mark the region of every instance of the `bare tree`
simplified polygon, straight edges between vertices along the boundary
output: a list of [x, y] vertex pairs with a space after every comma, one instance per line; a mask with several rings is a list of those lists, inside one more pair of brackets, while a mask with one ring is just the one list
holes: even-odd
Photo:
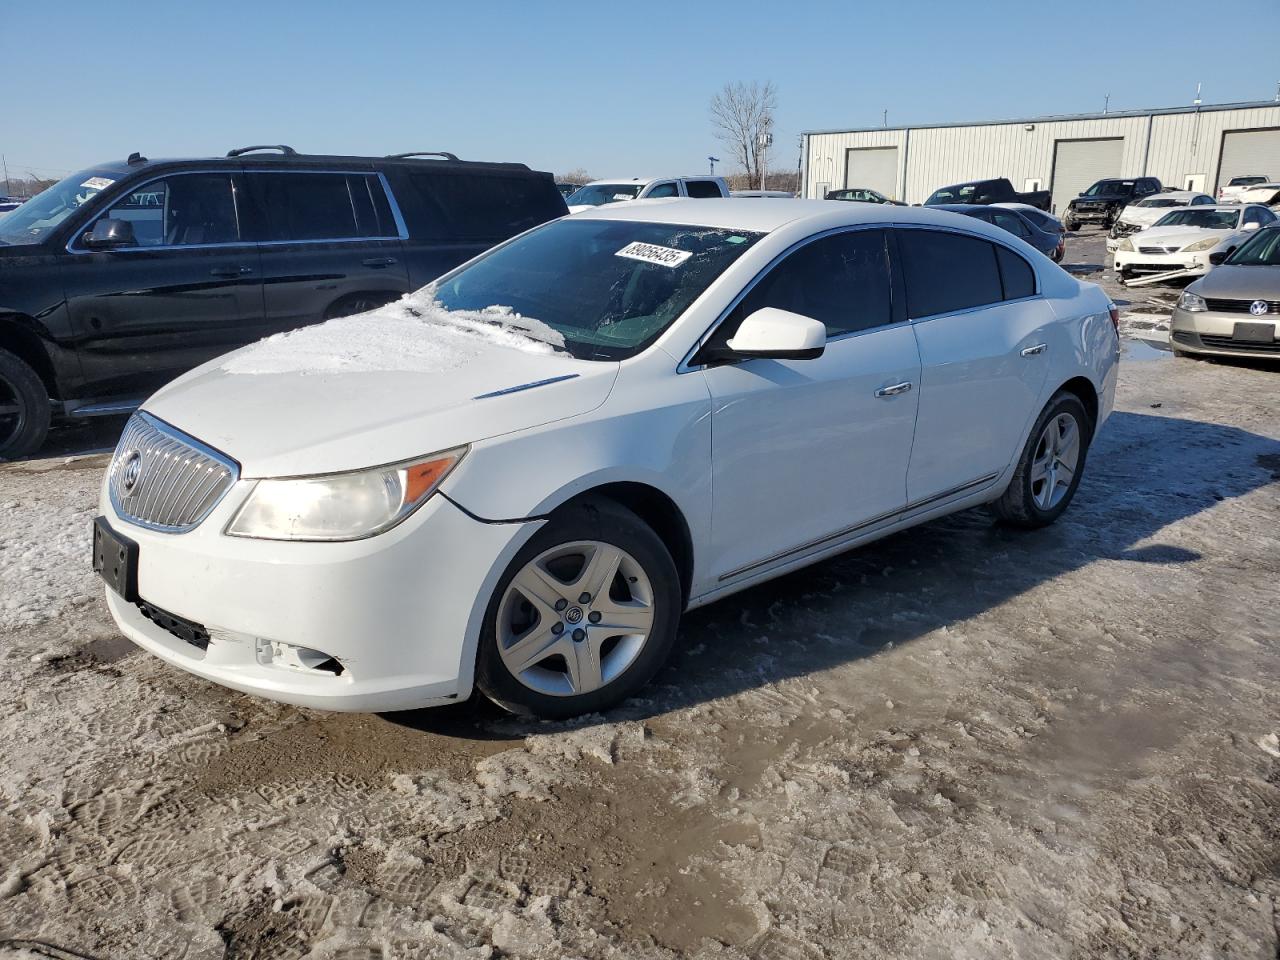
[[581, 185], [591, 182], [592, 178], [588, 173], [585, 168], [579, 167], [557, 176], [556, 179], [559, 182], [577, 184]]
[[754, 81], [749, 84], [739, 81], [727, 84], [711, 99], [710, 112], [716, 137], [730, 149], [748, 176], [749, 189], [761, 188], [767, 166], [767, 155], [776, 104], [776, 88], [771, 81], [763, 84]]

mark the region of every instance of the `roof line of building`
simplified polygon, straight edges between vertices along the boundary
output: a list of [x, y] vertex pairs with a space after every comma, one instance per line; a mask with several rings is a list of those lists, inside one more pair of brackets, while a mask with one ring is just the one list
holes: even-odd
[[875, 132], [900, 132], [911, 130], [938, 128], [1041, 123], [1135, 117], [1269, 107], [1280, 107], [1280, 99], [1217, 104], [1205, 104], [1163, 108], [1132, 110], [1115, 110], [1102, 113], [1069, 114], [1007, 119], [919, 124], [889, 127], [864, 127], [811, 130], [802, 131], [802, 136]]

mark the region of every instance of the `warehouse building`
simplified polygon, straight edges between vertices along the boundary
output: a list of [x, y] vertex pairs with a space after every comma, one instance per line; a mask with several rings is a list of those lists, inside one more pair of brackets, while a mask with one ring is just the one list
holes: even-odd
[[805, 132], [802, 196], [821, 199], [829, 189], [867, 186], [892, 198], [920, 204], [938, 187], [979, 179], [1007, 177], [1018, 191], [1051, 189], [1055, 212], [1062, 213], [1069, 201], [1099, 178], [1157, 176], [1166, 187], [1214, 192], [1233, 176], [1256, 173], [1280, 181], [1280, 101], [1253, 102], [952, 124]]

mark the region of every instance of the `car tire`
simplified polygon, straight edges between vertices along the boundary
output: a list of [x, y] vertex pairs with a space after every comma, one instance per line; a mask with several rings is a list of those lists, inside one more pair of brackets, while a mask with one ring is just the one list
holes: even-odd
[[[681, 583], [673, 558], [657, 534], [634, 513], [607, 499], [591, 499], [572, 504], [557, 512], [514, 557], [497, 584], [486, 611], [477, 654], [475, 686], [490, 700], [513, 714], [549, 719], [560, 719], [605, 710], [630, 696], [647, 683], [666, 661], [674, 643], [683, 603]], [[600, 591], [591, 568], [597, 557], [606, 572], [615, 564], [606, 592]], [[619, 623], [634, 627], [634, 634], [612, 634], [607, 632]]]
[[44, 442], [50, 425], [52, 410], [48, 394], [40, 377], [25, 361], [10, 352], [0, 349], [0, 412], [0, 425], [0, 460], [14, 459], [35, 452]]
[[1064, 225], [1068, 231], [1077, 232], [1080, 228], [1080, 223], [1076, 220], [1068, 216], [1064, 220]]
[[[1088, 448], [1092, 437], [1093, 425], [1081, 400], [1069, 391], [1059, 391], [1050, 400], [1034, 424], [1007, 489], [992, 506], [1000, 522], [1025, 529], [1040, 528], [1053, 523], [1067, 508], [1074, 496], [1084, 470]], [[1070, 472], [1067, 478], [1060, 477], [1064, 468]]]

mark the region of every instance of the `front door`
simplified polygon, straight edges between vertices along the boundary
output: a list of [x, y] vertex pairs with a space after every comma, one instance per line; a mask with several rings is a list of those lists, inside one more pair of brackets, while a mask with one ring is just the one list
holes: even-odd
[[906, 286], [906, 300], [921, 355], [920, 404], [907, 484], [909, 504], [916, 505], [963, 495], [994, 481], [1013, 460], [1038, 409], [1038, 400], [1047, 375], [1051, 340], [1046, 329], [1057, 321], [1051, 307], [1037, 292], [1035, 274], [1028, 262], [1010, 249], [971, 235], [923, 229], [896, 230]]
[[763, 307], [777, 307], [824, 321], [829, 338], [822, 356], [811, 360], [756, 359], [708, 368], [703, 372], [712, 397], [713, 481], [712, 570], [722, 583], [734, 582], [816, 552], [865, 526], [902, 509], [918, 399], [919, 362], [915, 340], [893, 288], [884, 229], [846, 231], [814, 240], [792, 252], [754, 286], [711, 338], [714, 345], [730, 338], [744, 317]]
[[143, 396], [186, 370], [263, 334], [262, 286], [257, 245], [243, 239], [238, 208], [238, 179], [231, 173], [192, 173], [173, 174], [139, 186], [101, 215], [131, 222], [135, 243], [106, 251], [89, 251], [82, 240], [92, 223], [71, 243], [63, 274], [70, 320], [78, 336], [86, 396]]

